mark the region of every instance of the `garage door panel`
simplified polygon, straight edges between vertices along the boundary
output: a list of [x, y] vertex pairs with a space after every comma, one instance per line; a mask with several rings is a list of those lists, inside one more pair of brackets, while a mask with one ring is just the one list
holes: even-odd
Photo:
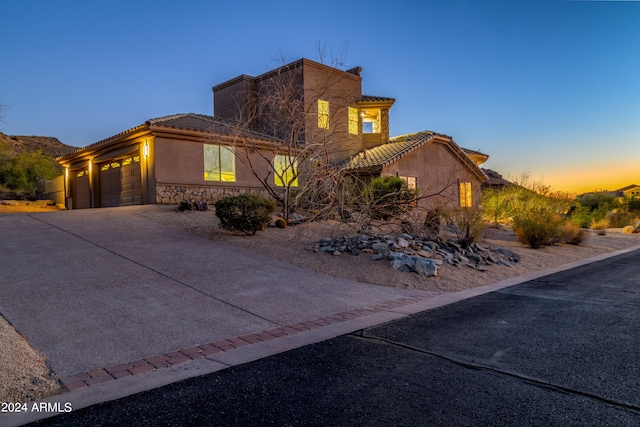
[[135, 156], [119, 161], [115, 161], [106, 164], [101, 167], [100, 182], [100, 187], [101, 193], [100, 198], [102, 207], [126, 206], [130, 205], [142, 204], [141, 171], [139, 157]]

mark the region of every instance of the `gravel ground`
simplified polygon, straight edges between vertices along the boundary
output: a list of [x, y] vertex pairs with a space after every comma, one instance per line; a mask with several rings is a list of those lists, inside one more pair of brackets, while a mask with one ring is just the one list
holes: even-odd
[[0, 402], [20, 402], [31, 401], [61, 392], [63, 389], [57, 377], [50, 371], [45, 362], [45, 358], [30, 347], [27, 341], [19, 335], [16, 331], [4, 318], [0, 316]]

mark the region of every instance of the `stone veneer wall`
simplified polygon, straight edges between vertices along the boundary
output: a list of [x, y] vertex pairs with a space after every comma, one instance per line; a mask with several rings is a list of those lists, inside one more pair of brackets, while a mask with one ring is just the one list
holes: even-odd
[[209, 204], [214, 203], [224, 196], [246, 194], [258, 194], [264, 197], [270, 197], [265, 188], [249, 188], [227, 187], [219, 187], [209, 186], [201, 187], [181, 185], [156, 185], [156, 204], [180, 204], [183, 200], [196, 201], [203, 201]]

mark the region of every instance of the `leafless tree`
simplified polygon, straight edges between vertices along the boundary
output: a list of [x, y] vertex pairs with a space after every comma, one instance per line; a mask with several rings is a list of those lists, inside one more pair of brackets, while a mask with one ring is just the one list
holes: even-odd
[[[256, 91], [243, 99], [244, 105], [238, 105], [236, 118], [233, 125], [236, 158], [256, 177], [264, 188], [282, 207], [282, 215], [287, 220], [300, 201], [304, 200], [317, 202], [323, 198], [323, 208], [334, 204], [334, 198], [343, 180], [342, 172], [334, 166], [334, 154], [339, 151], [340, 135], [348, 133], [348, 124], [333, 123], [326, 129], [317, 129], [318, 113], [316, 99], [327, 99], [333, 107], [332, 114], [340, 114], [342, 109], [347, 109], [349, 94], [335, 90], [340, 78], [332, 73], [320, 74], [321, 79], [311, 88], [302, 85], [302, 68], [283, 64], [259, 85]], [[266, 144], [250, 137], [257, 129], [277, 138], [277, 142]]]

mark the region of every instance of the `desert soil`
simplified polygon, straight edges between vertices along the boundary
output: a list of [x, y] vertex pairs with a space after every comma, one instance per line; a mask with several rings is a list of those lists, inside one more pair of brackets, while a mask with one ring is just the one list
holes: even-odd
[[[559, 245], [535, 250], [523, 247], [516, 239], [513, 231], [503, 228], [486, 228], [482, 234], [479, 243], [493, 247], [502, 246], [513, 250], [520, 256], [520, 260], [513, 268], [499, 265], [491, 265], [483, 272], [463, 266], [456, 267], [445, 264], [440, 268], [438, 277], [421, 277], [414, 273], [404, 273], [393, 270], [386, 261], [372, 261], [367, 255], [353, 256], [346, 253], [340, 256], [334, 256], [327, 253], [313, 251], [314, 245], [324, 237], [352, 236], [359, 234], [356, 226], [336, 222], [306, 223], [282, 229], [270, 227], [254, 236], [238, 235], [220, 229], [218, 219], [212, 211], [200, 212], [178, 212], [174, 206], [162, 205], [152, 205], [145, 208], [142, 214], [151, 220], [168, 225], [177, 226], [200, 236], [245, 249], [264, 256], [328, 275], [376, 285], [444, 292], [453, 292], [484, 285], [601, 254], [640, 245], [640, 234], [622, 234], [621, 229], [608, 229], [604, 236], [590, 232], [585, 242], [581, 246]], [[25, 340], [0, 316], [0, 402], [21, 402], [37, 399], [63, 391], [62, 387], [43, 361], [44, 357], [33, 350]], [[55, 208], [42, 209], [22, 203], [17, 207], [9, 207], [0, 204], [0, 213], [15, 212], [40, 212]]]

